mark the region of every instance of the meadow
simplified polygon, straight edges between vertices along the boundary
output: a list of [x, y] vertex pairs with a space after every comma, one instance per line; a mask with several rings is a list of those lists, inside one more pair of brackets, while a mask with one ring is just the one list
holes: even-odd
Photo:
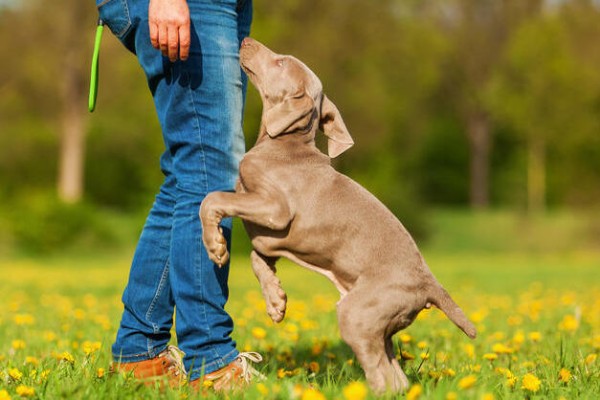
[[[398, 357], [413, 386], [401, 399], [600, 399], [600, 238], [592, 218], [561, 214], [531, 222], [511, 212], [482, 214], [438, 212], [431, 222], [432, 237], [422, 249], [430, 268], [478, 327], [477, 340], [470, 340], [436, 309], [423, 311], [411, 327], [394, 336]], [[0, 399], [153, 399], [220, 398], [207, 389], [204, 394], [191, 393], [187, 387], [162, 391], [144, 386], [127, 376], [109, 374], [110, 350], [121, 312], [120, 295], [127, 278], [131, 247], [121, 251], [59, 254], [47, 258], [14, 256], [0, 258]], [[259, 351], [266, 360], [256, 366], [268, 379], [254, 383], [242, 393], [232, 394], [227, 398], [262, 399], [373, 399], [351, 350], [340, 340], [335, 315], [336, 291], [325, 278], [283, 261], [278, 272], [289, 299], [286, 319], [276, 326], [269, 319], [245, 251], [234, 251], [228, 308], [235, 321], [235, 338], [241, 351]]]

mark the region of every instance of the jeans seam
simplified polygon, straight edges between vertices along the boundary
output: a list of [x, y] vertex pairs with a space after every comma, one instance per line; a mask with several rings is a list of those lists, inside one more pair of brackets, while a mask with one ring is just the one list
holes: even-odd
[[[160, 328], [155, 322], [151, 321], [152, 314], [159, 297], [164, 289], [168, 280], [169, 268], [169, 258], [167, 258], [157, 289], [153, 298], [145, 315], [146, 320], [151, 324], [153, 329], [153, 333], [156, 334], [160, 331]], [[154, 342], [151, 337], [148, 337], [147, 342], [147, 348], [150, 355], [152, 358], [154, 355]]]

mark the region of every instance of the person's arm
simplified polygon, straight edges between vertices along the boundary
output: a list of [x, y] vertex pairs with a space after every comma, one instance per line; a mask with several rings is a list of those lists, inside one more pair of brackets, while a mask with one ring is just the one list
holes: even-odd
[[150, 0], [149, 7], [149, 21], [150, 39], [153, 46], [158, 49], [173, 62], [179, 58], [184, 61], [189, 57], [190, 39], [190, 15], [187, 0]]

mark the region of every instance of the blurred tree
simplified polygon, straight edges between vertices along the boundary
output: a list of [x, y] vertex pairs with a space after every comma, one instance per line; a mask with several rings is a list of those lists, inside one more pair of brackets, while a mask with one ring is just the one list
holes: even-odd
[[490, 163], [491, 159], [493, 127], [484, 99], [486, 89], [493, 75], [500, 56], [512, 30], [523, 18], [536, 12], [541, 6], [542, 0], [523, 2], [519, 0], [453, 0], [445, 3], [440, 9], [437, 17], [441, 22], [441, 26], [451, 37], [453, 48], [447, 66], [446, 83], [442, 91], [447, 95], [453, 110], [461, 120], [469, 143], [470, 169], [470, 182], [469, 195], [471, 207], [484, 208], [490, 204]]
[[490, 102], [497, 117], [513, 126], [516, 132], [522, 135], [527, 147], [527, 179], [528, 207], [531, 213], [543, 211], [546, 201], [546, 169], [548, 146], [561, 146], [570, 135], [578, 135], [584, 132], [591, 132], [593, 113], [594, 87], [589, 85], [591, 71], [587, 71], [575, 58], [570, 48], [567, 35], [564, 26], [556, 16], [545, 13], [539, 17], [525, 22], [514, 34], [508, 47], [504, 67], [499, 72], [490, 88]]

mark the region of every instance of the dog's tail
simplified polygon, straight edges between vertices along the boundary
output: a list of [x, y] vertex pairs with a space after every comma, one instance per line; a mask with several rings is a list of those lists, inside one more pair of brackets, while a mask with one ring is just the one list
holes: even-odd
[[453, 300], [445, 289], [439, 285], [435, 285], [433, 291], [429, 294], [430, 302], [436, 306], [445, 313], [448, 318], [453, 322], [468, 336], [473, 340], [476, 336], [476, 328], [467, 318], [462, 310]]

